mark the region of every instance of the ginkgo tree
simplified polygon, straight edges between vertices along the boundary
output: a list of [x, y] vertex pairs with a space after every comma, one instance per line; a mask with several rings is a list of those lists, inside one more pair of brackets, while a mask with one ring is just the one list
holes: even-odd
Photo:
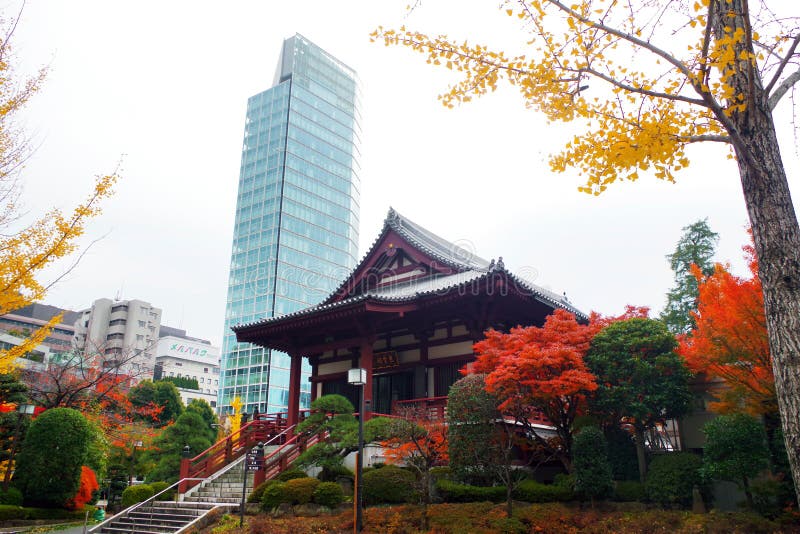
[[615, 0], [502, 0], [501, 11], [519, 20], [528, 42], [529, 54], [508, 55], [485, 46], [443, 36], [433, 37], [402, 27], [396, 31], [379, 27], [371, 36], [388, 44], [402, 44], [427, 56], [429, 62], [457, 71], [463, 77], [440, 97], [448, 107], [495, 90], [502, 80], [518, 88], [528, 106], [545, 114], [551, 121], [578, 122], [580, 131], [549, 163], [555, 172], [576, 169], [587, 179], [581, 190], [598, 195], [616, 181], [638, 179], [645, 171], [669, 182], [690, 163], [687, 148], [692, 144], [706, 142], [727, 144], [737, 163], [759, 263], [778, 400], [795, 483], [800, 485], [800, 232], [779, 147], [773, 112], [800, 79], [800, 19], [776, 11], [794, 6], [792, 2], [721, 0], [622, 2]]
[[[0, 315], [4, 315], [42, 299], [48, 290], [58, 279], [43, 280], [43, 271], [55, 262], [77, 251], [79, 237], [84, 233], [87, 221], [100, 213], [99, 203], [112, 193], [112, 187], [117, 178], [116, 174], [97, 177], [93, 190], [86, 199], [69, 213], [54, 209], [40, 216], [29, 224], [22, 224], [25, 212], [21, 202], [20, 173], [29, 153], [24, 135], [15, 126], [15, 118], [41, 86], [47, 73], [44, 69], [28, 79], [20, 80], [15, 74], [12, 63], [10, 42], [16, 22], [4, 25], [0, 18]], [[0, 350], [0, 373], [10, 372], [14, 367], [14, 361], [42, 342], [49, 332], [62, 319], [61, 315], [56, 315], [46, 325], [34, 332], [16, 347]]]

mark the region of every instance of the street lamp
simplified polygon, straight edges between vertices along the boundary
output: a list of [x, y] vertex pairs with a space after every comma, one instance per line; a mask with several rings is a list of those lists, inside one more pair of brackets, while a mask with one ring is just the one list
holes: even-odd
[[367, 382], [367, 370], [363, 368], [353, 368], [348, 371], [348, 384], [360, 387], [359, 402], [359, 433], [355, 483], [356, 489], [355, 532], [359, 534], [362, 530], [362, 486], [363, 460], [364, 438], [363, 432], [364, 410], [364, 387]]
[[18, 447], [23, 419], [25, 415], [32, 415], [35, 410], [35, 405], [29, 404], [19, 404], [17, 408], [18, 414], [17, 424], [7, 464], [3, 482], [3, 490], [7, 492], [10, 483], [12, 471], [12, 466], [14, 466], [14, 460]]
[[132, 484], [135, 466], [135, 456], [137, 447], [142, 447], [143, 444], [141, 440], [137, 440], [132, 443], [132, 451], [129, 472], [129, 486], [133, 485]]

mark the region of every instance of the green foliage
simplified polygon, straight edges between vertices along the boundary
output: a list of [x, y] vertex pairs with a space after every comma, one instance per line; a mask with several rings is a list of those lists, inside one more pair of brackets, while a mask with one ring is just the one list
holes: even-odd
[[284, 487], [286, 483], [274, 480], [268, 482], [262, 491], [262, 499], [261, 497], [262, 509], [265, 511], [270, 511], [283, 502], [287, 502], [285, 499]]
[[122, 507], [127, 508], [135, 504], [142, 502], [146, 500], [154, 495], [153, 487], [147, 484], [141, 484], [139, 485], [129, 486], [122, 492]]
[[205, 422], [206, 426], [205, 436], [213, 443], [217, 441], [217, 430], [215, 425], [219, 425], [219, 421], [213, 409], [208, 402], [202, 399], [192, 399], [186, 407], [185, 411], [199, 414]]
[[0, 404], [17, 404], [24, 403], [28, 401], [27, 393], [28, 389], [26, 385], [19, 381], [16, 375], [11, 373], [0, 373]]
[[514, 491], [514, 498], [520, 500], [532, 503], [553, 502], [563, 502], [575, 499], [574, 493], [570, 484], [543, 484], [533, 480], [523, 480]]
[[155, 382], [163, 381], [169, 382], [180, 388], [195, 390], [199, 390], [200, 388], [197, 379], [185, 377], [179, 377], [168, 376], [164, 377]]
[[362, 480], [362, 493], [364, 502], [369, 505], [413, 502], [416, 495], [415, 488], [416, 478], [413, 473], [395, 466], [387, 466], [364, 472]]
[[303, 478], [295, 478], [285, 482], [283, 487], [283, 491], [285, 495], [286, 502], [293, 504], [305, 504], [311, 502], [314, 492], [317, 487], [321, 483], [317, 478], [305, 477]]
[[189, 445], [192, 456], [197, 455], [212, 445], [211, 441], [208, 437], [208, 425], [201, 415], [194, 411], [186, 411], [180, 415], [174, 423], [164, 428], [161, 433], [154, 441], [152, 449], [146, 452], [147, 457], [157, 464], [147, 477], [148, 482], [155, 481], [166, 481], [171, 483], [177, 481], [180, 469], [181, 454], [185, 445]]
[[474, 374], [463, 377], [452, 385], [449, 391], [447, 409], [448, 435], [448, 447], [450, 466], [457, 478], [466, 482], [486, 485], [496, 481], [495, 473], [499, 465], [505, 465], [507, 457], [503, 453], [501, 430], [495, 422], [501, 417], [497, 407], [499, 403], [497, 398], [486, 391], [485, 375]]
[[268, 486], [280, 482], [274, 479], [272, 479], [264, 482], [257, 486], [250, 494], [247, 498], [247, 503], [261, 503], [264, 492]]
[[308, 478], [308, 474], [301, 470], [297, 468], [292, 467], [280, 473], [276, 478], [278, 480], [282, 482], [286, 482], [290, 480], [301, 478]]
[[317, 477], [320, 481], [335, 482], [342, 478], [347, 478], [351, 480], [354, 478], [354, 473], [342, 465], [331, 468], [327, 467], [323, 467]]
[[[25, 416], [20, 417], [19, 413], [15, 411], [13, 412], [0, 412], [0, 463], [10, 460], [12, 444], [19, 424], [19, 436], [20, 444], [24, 439], [30, 422], [30, 418]], [[28, 388], [23, 383], [19, 382], [14, 374], [0, 374], [0, 404], [15, 404], [24, 403], [28, 400], [26, 392]]]
[[92, 436], [88, 448], [85, 464], [93, 470], [99, 482], [106, 478], [110, 447], [108, 439], [101, 427], [88, 420], [87, 421], [91, 429]]
[[436, 482], [436, 488], [443, 501], [452, 503], [461, 502], [480, 502], [484, 501], [497, 502], [501, 502], [506, 500], [507, 487], [501, 486], [477, 486], [459, 483], [446, 479], [441, 479]]
[[593, 412], [608, 422], [609, 426], [617, 425], [622, 418], [630, 418], [643, 428], [649, 428], [659, 420], [680, 417], [689, 411], [693, 399], [688, 387], [690, 375], [683, 361], [674, 351], [678, 345], [675, 338], [660, 321], [642, 318], [633, 318], [613, 323], [606, 327], [595, 336], [585, 359], [591, 371], [597, 378], [598, 387], [592, 401]]
[[14, 479], [15, 486], [22, 492], [27, 502], [52, 507], [63, 507], [69, 499], [77, 493], [80, 483], [81, 467], [86, 464], [89, 448], [93, 435], [92, 427], [79, 411], [67, 408], [56, 408], [45, 411], [32, 422], [26, 438], [17, 457], [17, 466]]
[[[143, 380], [131, 389], [128, 394], [128, 398], [135, 408], [142, 408], [150, 406], [162, 407], [162, 409], [156, 418], [155, 425], [160, 427], [176, 420], [183, 413], [184, 407], [178, 391], [173, 383], [166, 381], [158, 381], [154, 383], [150, 380]], [[145, 420], [149, 423], [153, 423], [152, 419], [148, 416]]]
[[604, 436], [600, 429], [594, 426], [586, 426], [574, 438], [572, 450], [573, 456], [573, 467], [575, 478], [575, 488], [576, 492], [593, 500], [608, 497], [612, 491], [612, 473], [606, 452], [607, 446]]
[[[169, 487], [170, 485], [169, 483], [162, 481], [156, 481], [149, 484], [152, 489], [154, 495], [156, 495]], [[163, 495], [159, 497], [159, 500], [168, 500], [169, 495]]]
[[344, 502], [344, 494], [341, 486], [334, 482], [320, 482], [313, 493], [312, 500], [317, 504], [331, 508], [335, 507]]
[[[314, 433], [324, 430], [329, 433], [329, 439], [315, 445], [302, 453], [295, 463], [298, 467], [305, 468], [314, 466], [333, 471], [341, 468], [344, 457], [357, 449], [358, 441], [358, 423], [356, 418], [352, 415], [354, 410], [352, 404], [344, 396], [332, 394], [317, 398], [311, 405], [312, 414], [298, 425], [297, 432]], [[391, 423], [391, 419], [378, 417], [367, 421], [364, 426], [364, 436], [367, 443], [388, 438], [387, 431]]]
[[16, 487], [10, 487], [5, 491], [0, 487], [0, 505], [10, 505], [21, 506], [23, 503], [23, 496], [21, 492]]
[[686, 507], [691, 505], [693, 488], [702, 484], [700, 472], [702, 465], [702, 460], [696, 455], [684, 452], [675, 452], [654, 457], [650, 465], [646, 482], [646, 491], [649, 499], [665, 507]]
[[637, 480], [638, 476], [636, 448], [633, 438], [630, 433], [617, 426], [611, 426], [604, 429], [604, 433], [607, 444], [607, 453], [614, 480]]
[[698, 283], [691, 271], [692, 265], [696, 265], [706, 276], [713, 273], [714, 265], [712, 261], [719, 238], [718, 234], [712, 231], [706, 218], [683, 228], [683, 233], [673, 253], [666, 256], [669, 262], [675, 278], [675, 285], [667, 294], [667, 304], [659, 317], [673, 334], [687, 334], [696, 326], [691, 313], [697, 310]]
[[721, 415], [705, 424], [703, 429], [706, 436], [703, 458], [702, 474], [709, 479], [733, 481], [742, 488], [747, 479], [751, 479], [767, 467], [769, 455], [764, 427], [760, 422], [750, 415], [742, 414]]
[[638, 481], [628, 480], [620, 480], [615, 482], [613, 499], [617, 501], [626, 502], [643, 502], [646, 498], [645, 486]]
[[50, 521], [54, 520], [83, 521], [85, 514], [85, 509], [75, 510], [68, 510], [57, 508], [39, 508], [23, 507], [15, 505], [6, 505], [0, 504], [0, 522], [15, 520], [45, 520]]

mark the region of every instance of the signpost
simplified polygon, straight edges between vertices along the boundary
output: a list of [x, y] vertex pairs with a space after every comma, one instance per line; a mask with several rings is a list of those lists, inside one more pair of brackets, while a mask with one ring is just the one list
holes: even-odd
[[264, 455], [264, 447], [263, 443], [259, 443], [258, 445], [246, 453], [244, 463], [242, 487], [242, 496], [240, 512], [240, 527], [243, 527], [246, 501], [247, 474], [250, 472], [254, 472], [263, 469]]

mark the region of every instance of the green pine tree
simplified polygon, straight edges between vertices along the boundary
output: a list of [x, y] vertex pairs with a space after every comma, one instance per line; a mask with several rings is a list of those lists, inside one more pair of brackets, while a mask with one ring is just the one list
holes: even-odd
[[696, 264], [705, 275], [710, 275], [713, 271], [714, 265], [712, 261], [718, 241], [718, 234], [712, 231], [706, 218], [683, 228], [683, 234], [677, 244], [675, 251], [666, 256], [674, 273], [675, 285], [667, 292], [667, 303], [660, 317], [670, 331], [675, 334], [684, 334], [690, 332], [695, 325], [691, 312], [696, 310], [696, 303], [698, 296], [698, 283], [691, 271], [691, 266]]

